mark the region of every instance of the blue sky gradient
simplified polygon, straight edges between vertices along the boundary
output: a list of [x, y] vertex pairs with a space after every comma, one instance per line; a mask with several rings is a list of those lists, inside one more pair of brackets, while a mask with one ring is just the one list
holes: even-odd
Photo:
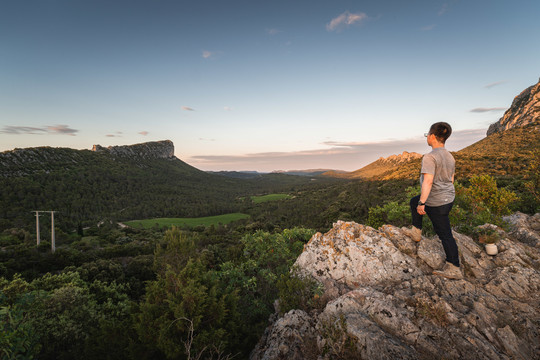
[[407, 151], [428, 152], [423, 135], [434, 121], [448, 121], [456, 132], [448, 141], [448, 148], [455, 151], [482, 138], [489, 124], [498, 120], [517, 94], [537, 81], [540, 74], [540, 47], [538, 43], [540, 4], [537, 0], [419, 1], [208, 1], [74, 0], [12, 1], [0, 0], [0, 152], [18, 147], [54, 146], [90, 149], [93, 144], [118, 145], [165, 139], [174, 141], [177, 157], [203, 170], [256, 170], [263, 171], [316, 168], [356, 170], [379, 157]]

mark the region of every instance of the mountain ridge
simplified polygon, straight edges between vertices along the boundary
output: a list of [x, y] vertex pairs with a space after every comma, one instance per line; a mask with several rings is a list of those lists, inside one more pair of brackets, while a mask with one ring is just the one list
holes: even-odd
[[382, 157], [360, 169], [349, 173], [345, 172], [340, 173], [333, 171], [326, 172], [323, 175], [336, 177], [370, 179], [376, 178], [401, 165], [422, 158], [420, 153], [403, 151], [401, 154], [395, 155], [391, 155], [386, 158]]
[[516, 127], [524, 126], [532, 123], [540, 119], [540, 78], [538, 83], [527, 88], [515, 97], [509, 109], [506, 110], [503, 116], [495, 123], [490, 125], [487, 132], [487, 136], [507, 130]]
[[147, 159], [158, 158], [171, 159], [175, 158], [174, 151], [174, 143], [170, 140], [163, 140], [159, 141], [155, 141], [135, 144], [129, 145], [104, 147], [100, 145], [93, 145], [92, 152], [105, 152], [114, 156], [135, 157]]

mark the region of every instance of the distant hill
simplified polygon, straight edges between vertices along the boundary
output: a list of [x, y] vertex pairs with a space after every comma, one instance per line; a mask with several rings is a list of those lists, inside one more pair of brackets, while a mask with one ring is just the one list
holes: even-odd
[[376, 179], [382, 176], [388, 172], [396, 171], [400, 166], [421, 159], [422, 155], [417, 153], [410, 153], [405, 151], [399, 155], [393, 155], [386, 158], [380, 158], [374, 162], [358, 170], [348, 173], [337, 173], [332, 171], [324, 173], [324, 175], [344, 178], [359, 179]]
[[333, 172], [338, 174], [340, 173], [344, 173], [344, 171], [337, 170], [323, 169], [307, 169], [305, 170], [289, 170], [285, 171], [281, 170], [274, 171], [273, 173], [301, 176], [317, 176], [322, 175], [328, 172]]
[[[521, 177], [531, 162], [534, 155], [531, 151], [540, 148], [540, 82], [526, 89], [515, 98], [511, 106], [499, 121], [491, 125], [487, 133], [487, 137], [453, 154], [456, 160], [456, 177], [461, 178], [467, 178], [476, 174], [488, 174], [496, 176], [516, 176]], [[410, 154], [406, 152], [400, 155], [394, 155], [387, 158], [382, 158], [356, 171], [338, 174], [333, 172], [328, 172], [323, 175], [349, 179], [379, 180], [402, 179], [414, 179], [418, 178], [421, 166], [421, 155], [414, 153]]]
[[83, 224], [89, 225], [108, 217], [120, 220], [141, 219], [153, 217], [194, 217], [216, 215], [237, 211], [243, 206], [241, 198], [249, 195], [290, 191], [296, 187], [311, 184], [310, 178], [275, 174], [263, 175], [253, 179], [237, 179], [204, 172], [189, 165], [174, 156], [174, 145], [169, 141], [160, 141], [129, 146], [103, 147], [95, 144], [94, 151], [46, 147], [19, 149], [0, 153], [0, 230], [13, 226], [24, 227], [32, 222], [32, 210], [58, 210], [58, 223], [72, 229]]
[[232, 178], [243, 179], [250, 179], [259, 178], [263, 176], [265, 174], [255, 171], [208, 171], [208, 173], [213, 174], [219, 175]]

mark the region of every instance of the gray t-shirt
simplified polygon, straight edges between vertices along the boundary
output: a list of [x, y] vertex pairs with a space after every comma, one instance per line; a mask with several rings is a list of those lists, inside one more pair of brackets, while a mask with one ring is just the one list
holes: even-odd
[[455, 195], [455, 190], [452, 180], [455, 170], [455, 161], [452, 155], [443, 147], [433, 149], [430, 153], [423, 155], [420, 181], [421, 185], [423, 181], [423, 174], [426, 173], [434, 175], [433, 185], [430, 193], [426, 201], [426, 205], [432, 207], [445, 205], [454, 201]]

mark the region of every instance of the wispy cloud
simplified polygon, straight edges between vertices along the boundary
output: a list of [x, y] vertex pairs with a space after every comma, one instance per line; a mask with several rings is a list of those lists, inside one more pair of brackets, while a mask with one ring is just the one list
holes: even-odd
[[436, 26], [435, 24], [430, 24], [432, 25], [428, 25], [421, 28], [420, 30], [425, 31], [429, 31], [433, 30]]
[[207, 59], [213, 56], [214, 54], [213, 52], [205, 50], [205, 51], [202, 52], [202, 57], [206, 59]]
[[187, 111], [196, 111], [192, 108], [187, 106], [182, 106], [182, 110]]
[[79, 131], [71, 128], [67, 125], [56, 125], [54, 126], [47, 126], [47, 131], [50, 133], [62, 134], [66, 135], [75, 136], [75, 134]]
[[270, 35], [275, 35], [284, 31], [278, 29], [272, 28], [270, 29], [266, 29], [266, 33]]
[[448, 11], [448, 4], [446, 3], [444, 3], [438, 13], [439, 16], [442, 16], [444, 14]]
[[40, 127], [13, 126], [12, 126], [7, 125], [0, 131], [0, 133], [19, 135], [32, 134], [59, 134], [66, 135], [75, 136], [78, 130], [70, 128], [68, 125], [60, 125]]
[[42, 134], [47, 132], [48, 131], [44, 128], [28, 127], [22, 126], [4, 126], [4, 127], [0, 132], [1, 133], [18, 135], [23, 134]]
[[364, 13], [351, 13], [348, 11], [346, 11], [330, 21], [326, 26], [327, 31], [333, 31], [340, 30], [346, 27], [356, 24], [360, 23], [364, 20], [368, 19], [368, 16]]
[[233, 108], [228, 106], [225, 106], [224, 109], [226, 111], [233, 111]]
[[147, 131], [142, 131], [137, 134], [139, 134], [145, 136], [146, 136], [150, 133]]
[[486, 85], [483, 87], [486, 88], [490, 89], [491, 88], [508, 82], [506, 81], [496, 81], [498, 82], [494, 82]]
[[202, 137], [198, 139], [200, 140], [198, 141], [216, 141], [216, 139], [211, 138], [213, 139], [203, 138]]
[[506, 109], [505, 107], [501, 107], [485, 108], [481, 107], [479, 108], [475, 108], [470, 110], [470, 112], [480, 113], [489, 112], [495, 112], [507, 110]]
[[[334, 169], [357, 170], [381, 157], [385, 157], [405, 151], [411, 152], [426, 153], [430, 151], [423, 136], [410, 139], [398, 140], [388, 140], [376, 142], [343, 142], [330, 140], [323, 142], [324, 148], [289, 152], [273, 152], [255, 153], [240, 155], [215, 155], [193, 156], [188, 161], [198, 167], [217, 170], [250, 170], [267, 171], [292, 169], [325, 168]], [[452, 151], [461, 149], [485, 137], [486, 129], [472, 129], [455, 131], [447, 143], [447, 148]]]

